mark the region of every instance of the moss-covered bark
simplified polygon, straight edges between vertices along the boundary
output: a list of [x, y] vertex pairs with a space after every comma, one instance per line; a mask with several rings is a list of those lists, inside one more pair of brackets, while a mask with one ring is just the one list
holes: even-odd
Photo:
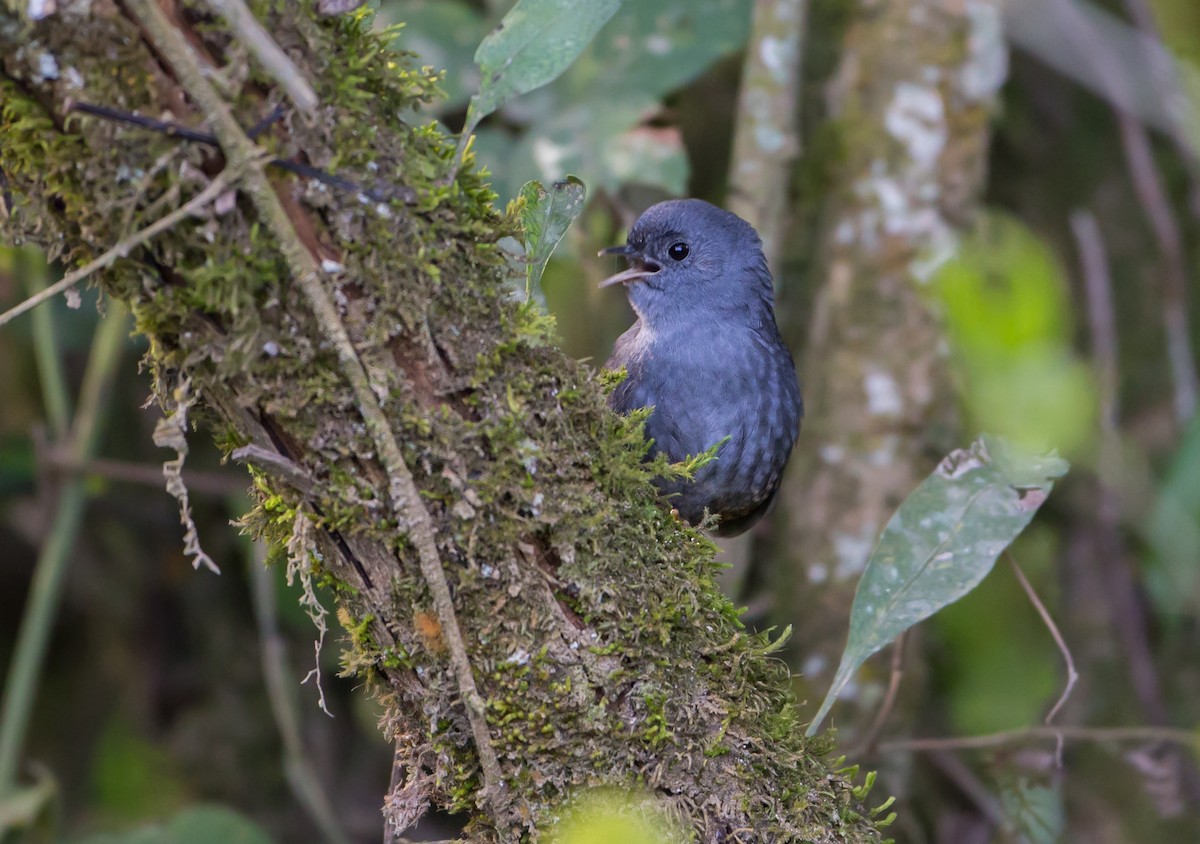
[[[771, 659], [766, 639], [747, 633], [713, 584], [712, 544], [679, 525], [659, 506], [649, 482], [639, 422], [611, 415], [593, 374], [557, 350], [547, 318], [510, 300], [498, 242], [515, 224], [494, 211], [484, 181], [468, 167], [446, 184], [453, 145], [419, 121], [410, 107], [433, 94], [436, 81], [384, 48], [362, 17], [317, 19], [306, 4], [262, 2], [256, 11], [321, 96], [314, 114], [295, 114], [202, 4], [164, 4], [244, 127], [282, 103], [286, 112], [258, 141], [276, 156], [336, 172], [389, 201], [268, 170], [294, 237], [316, 265], [416, 484], [467, 653], [501, 782], [485, 791], [479, 745], [451, 659], [453, 635], [420, 562], [412, 513], [394, 510], [395, 482], [329, 331], [293, 273], [286, 242], [246, 194], [160, 236], [97, 279], [108, 293], [129, 303], [151, 344], [148, 360], [158, 398], [169, 412], [184, 413], [192, 401], [227, 449], [250, 445], [294, 463], [292, 471], [253, 469], [258, 506], [246, 523], [281, 545], [289, 542], [339, 594], [339, 617], [351, 636], [346, 666], [373, 682], [388, 706], [384, 729], [397, 743], [401, 774], [384, 810], [399, 829], [433, 806], [468, 814], [472, 841], [511, 841], [546, 829], [562, 801], [586, 785], [607, 784], [641, 789], [702, 841], [871, 841], [880, 838], [857, 792], [828, 756], [828, 742], [802, 739], [783, 667]], [[59, 0], [58, 13], [34, 24], [0, 11], [0, 166], [6, 181], [5, 239], [38, 244], [69, 265], [81, 264], [193, 195], [224, 165], [215, 150], [124, 125], [68, 113], [81, 100], [205, 128], [197, 99], [122, 5]]]

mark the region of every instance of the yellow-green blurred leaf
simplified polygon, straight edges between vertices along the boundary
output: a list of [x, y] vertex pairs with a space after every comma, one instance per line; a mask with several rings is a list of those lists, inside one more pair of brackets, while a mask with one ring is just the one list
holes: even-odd
[[641, 844], [676, 844], [684, 838], [672, 829], [665, 817], [651, 802], [631, 794], [605, 789], [599, 789], [588, 793], [575, 801], [552, 831], [550, 838], [552, 844]]

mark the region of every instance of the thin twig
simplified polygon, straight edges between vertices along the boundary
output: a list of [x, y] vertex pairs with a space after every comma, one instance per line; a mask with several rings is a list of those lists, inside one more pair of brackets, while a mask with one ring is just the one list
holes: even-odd
[[316, 93], [301, 72], [241, 0], [208, 0], [208, 5], [226, 20], [237, 37], [251, 52], [267, 72], [273, 76], [299, 110], [306, 113], [313, 111], [319, 103]]
[[450, 652], [450, 660], [480, 759], [485, 798], [499, 827], [508, 825], [499, 812], [503, 783], [499, 763], [487, 725], [485, 704], [478, 690], [436, 544], [434, 523], [425, 506], [393, 433], [337, 309], [322, 280], [318, 262], [301, 241], [292, 222], [257, 162], [257, 150], [234, 118], [227, 103], [211, 85], [183, 36], [171, 25], [153, 0], [129, 0], [128, 4], [154, 44], [170, 64], [182, 86], [200, 107], [219, 139], [231, 166], [237, 163], [247, 167], [246, 190], [277, 241], [295, 279], [305, 295], [323, 333], [336, 350], [341, 371], [353, 389], [358, 406], [388, 476], [390, 501], [418, 553], [420, 569], [427, 585]]
[[1194, 748], [1197, 741], [1195, 731], [1186, 729], [1148, 726], [1138, 727], [1034, 726], [969, 737], [902, 739], [882, 742], [879, 746], [880, 752], [926, 752], [948, 750], [988, 749], [1038, 740], [1062, 738], [1069, 741], [1112, 742], [1167, 742]]
[[947, 750], [931, 750], [930, 761], [949, 780], [974, 804], [983, 818], [994, 827], [1002, 829], [1005, 825], [1005, 815], [1003, 803], [987, 786], [963, 761]]
[[[271, 157], [266, 161], [269, 165], [304, 178], [309, 178], [339, 190], [361, 195], [371, 202], [387, 202], [398, 200], [409, 205], [416, 204], [416, 194], [412, 188], [402, 185], [387, 185], [373, 188], [362, 185], [352, 179], [312, 166], [277, 157]], [[187, 127], [177, 123], [149, 118], [129, 112], [88, 103], [76, 102], [70, 109], [109, 121], [123, 123], [190, 142], [220, 148], [216, 135]], [[278, 106], [245, 133], [253, 140], [282, 116], [282, 111]]]
[[171, 137], [211, 146], [217, 146], [216, 138], [210, 133], [184, 126], [178, 123], [161, 120], [101, 105], [84, 102], [73, 102], [70, 107], [70, 112], [78, 112], [112, 122], [124, 123]]
[[97, 258], [84, 266], [67, 274], [59, 281], [25, 300], [0, 316], [0, 326], [75, 285], [97, 272], [107, 268], [120, 259], [127, 257], [131, 251], [195, 213], [226, 191], [233, 182], [235, 172], [228, 168], [211, 181], [204, 190], [180, 207], [122, 240]]
[[304, 497], [310, 494], [316, 482], [309, 472], [285, 456], [257, 445], [251, 444], [234, 450], [229, 456], [235, 461], [247, 464], [283, 480]]
[[903, 631], [893, 642], [888, 685], [881, 705], [873, 721], [859, 746], [850, 756], [856, 758], [870, 754], [876, 747], [878, 740], [895, 704], [903, 675], [903, 664], [907, 631]]
[[1112, 293], [1112, 284], [1105, 246], [1095, 215], [1080, 208], [1070, 215], [1070, 223], [1080, 258], [1092, 352], [1099, 390], [1098, 403], [1100, 414], [1100, 427], [1106, 441], [1101, 446], [1101, 474], [1113, 477], [1103, 465], [1110, 455], [1110, 447], [1119, 448], [1119, 443], [1108, 441], [1118, 433], [1119, 396], [1118, 339]]
[[[52, 448], [45, 453], [47, 465], [61, 471], [82, 476], [91, 476], [113, 481], [154, 487], [161, 490], [163, 485], [162, 466], [110, 459], [94, 459], [79, 463], [62, 449]], [[183, 477], [190, 491], [217, 496], [228, 496], [244, 492], [246, 485], [244, 477], [231, 472], [201, 471], [184, 472]]]
[[1121, 537], [1122, 509], [1118, 490], [1125, 488], [1125, 472], [1119, 427], [1118, 337], [1107, 256], [1100, 230], [1092, 216], [1086, 212], [1075, 212], [1070, 219], [1081, 260], [1092, 351], [1099, 382], [1099, 408], [1101, 437], [1097, 466], [1098, 485], [1095, 521], [1101, 535], [1106, 537], [1099, 563], [1109, 587], [1106, 591], [1114, 628], [1124, 650], [1133, 688], [1149, 720], [1164, 724], [1167, 715], [1148, 637], [1146, 611], [1137, 598], [1134, 573], [1125, 558], [1125, 545]]
[[[1043, 720], [1048, 727], [1069, 698], [1079, 678], [1071, 652], [1053, 619], [1022, 570], [1011, 553], [1006, 550], [1005, 555], [1019, 583], [1038, 613], [1064, 658], [1067, 674], [1065, 686], [1060, 696]], [[1055, 764], [1061, 768], [1063, 764], [1062, 756], [1064, 743], [1061, 733], [1056, 740]]]

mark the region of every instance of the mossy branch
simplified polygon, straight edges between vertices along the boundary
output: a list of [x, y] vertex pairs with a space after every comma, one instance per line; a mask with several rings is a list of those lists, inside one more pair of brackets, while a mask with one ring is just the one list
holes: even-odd
[[[501, 781], [499, 766], [487, 727], [484, 703], [477, 689], [450, 592], [434, 540], [434, 527], [364, 368], [331, 297], [326, 292], [316, 258], [301, 241], [292, 222], [261, 168], [262, 154], [238, 124], [224, 100], [208, 80], [184, 38], [152, 0], [129, 0], [129, 5], [188, 92], [199, 105], [213, 129], [232, 169], [246, 171], [244, 186], [278, 242], [294, 279], [299, 283], [323, 333], [336, 350], [341, 372], [350, 384], [388, 478], [388, 489], [393, 511], [401, 519], [418, 551], [421, 571], [432, 594], [482, 766], [486, 804], [494, 807]], [[497, 818], [498, 825], [507, 826], [506, 819]]]
[[[509, 296], [507, 261], [496, 243], [516, 230], [468, 159], [450, 182], [455, 145], [432, 126], [413, 126], [413, 106], [436, 94], [437, 76], [411, 68], [358, 16], [321, 20], [310, 4], [260, 0], [251, 8], [318, 94], [313, 113], [288, 111], [255, 141], [275, 158], [345, 176], [359, 192], [277, 167], [266, 174], [243, 130], [286, 99], [274, 78], [253, 64], [222, 68], [233, 35], [197, 1], [168, 24], [149, 0], [113, 6], [59, 1], [61, 13], [29, 26], [0, 11], [0, 165], [14, 200], [3, 230], [12, 239], [31, 239], [70, 265], [82, 265], [124, 237], [124, 223], [144, 228], [189, 178], [243, 167], [244, 199], [206, 220], [182, 221], [94, 277], [111, 295], [130, 303], [150, 346], [147, 359], [161, 403], [186, 382], [223, 448], [249, 462], [257, 505], [243, 524], [301, 557], [334, 593], [348, 641], [344, 667], [367, 679], [385, 704], [384, 732], [397, 743], [398, 771], [384, 810], [394, 832], [402, 830], [433, 806], [467, 815], [471, 841], [504, 842], [543, 835], [571, 797], [601, 784], [635, 790], [638, 805], [658, 806], [703, 840], [735, 840], [750, 829], [759, 841], [874, 842], [881, 837], [858, 788], [828, 758], [830, 739], [805, 740], [783, 669], [767, 637], [749, 633], [715, 586], [711, 541], [672, 519], [652, 488], [640, 421], [611, 414], [598, 379], [555, 347], [550, 320]], [[225, 156], [132, 126], [67, 114], [81, 100], [191, 126], [207, 121]]]

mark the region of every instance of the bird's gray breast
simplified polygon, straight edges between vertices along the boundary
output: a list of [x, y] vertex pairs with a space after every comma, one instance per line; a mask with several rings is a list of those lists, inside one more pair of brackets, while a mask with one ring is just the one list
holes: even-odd
[[670, 335], [652, 336], [638, 323], [619, 339], [609, 366], [627, 366], [628, 376], [612, 395], [613, 408], [623, 413], [646, 405], [655, 407], [646, 424], [646, 435], [654, 440], [653, 448], [676, 462], [719, 443], [716, 460], [701, 468], [692, 484], [663, 484], [663, 493], [675, 493], [675, 505], [690, 522], [700, 517], [705, 507], [716, 513], [739, 512], [757, 507], [774, 491], [798, 431], [800, 411], [799, 391], [792, 362], [772, 323], [762, 327], [708, 323], [683, 328]]

